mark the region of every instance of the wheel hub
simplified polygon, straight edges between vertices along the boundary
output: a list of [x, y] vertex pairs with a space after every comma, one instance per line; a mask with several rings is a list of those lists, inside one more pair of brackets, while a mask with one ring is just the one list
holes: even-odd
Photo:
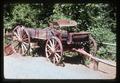
[[54, 48], [52, 50], [52, 54], [56, 54], [54, 53], [56, 52]]
[[18, 39], [19, 42], [23, 42], [21, 38]]

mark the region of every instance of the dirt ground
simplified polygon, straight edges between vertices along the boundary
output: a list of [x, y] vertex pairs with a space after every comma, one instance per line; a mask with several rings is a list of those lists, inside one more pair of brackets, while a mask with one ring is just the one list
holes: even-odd
[[[116, 78], [116, 67], [113, 67], [103, 63], [99, 62], [98, 69], [97, 71], [101, 72], [101, 74], [103, 74], [106, 79], [112, 79]], [[91, 69], [93, 69], [93, 64], [90, 64], [89, 67]], [[115, 62], [111, 62], [115, 64], [117, 63]]]
[[[114, 67], [112, 67], [108, 65], [101, 63], [99, 63], [99, 67], [98, 70], [104, 73], [105, 73], [106, 78], [113, 78], [111, 79], [116, 78], [116, 68]], [[115, 63], [114, 61], [113, 63]]]
[[[75, 62], [75, 64], [67, 62], [65, 62], [65, 67], [63, 67], [57, 66], [53, 64], [48, 61], [47, 61], [45, 57], [34, 57], [28, 56], [24, 57], [19, 55], [12, 55], [8, 56], [4, 56], [4, 76], [7, 80], [7, 78], [12, 79], [115, 79], [116, 75], [116, 68], [114, 67], [112, 67], [102, 63], [99, 63], [98, 70], [99, 71], [95, 71], [92, 69], [92, 65], [91, 63], [91, 67], [89, 68], [81, 64], [76, 64]], [[113, 63], [115, 63], [114, 61]]]

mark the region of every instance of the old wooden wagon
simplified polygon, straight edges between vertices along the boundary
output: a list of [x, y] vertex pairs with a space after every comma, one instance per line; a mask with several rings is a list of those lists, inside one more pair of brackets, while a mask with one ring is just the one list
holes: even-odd
[[[12, 35], [13, 42], [12, 44], [16, 53], [21, 53], [19, 54], [24, 55], [28, 54], [31, 48], [36, 48], [40, 46], [44, 46], [45, 55], [49, 61], [50, 61], [55, 64], [57, 64], [61, 62], [63, 55], [63, 51], [68, 50], [72, 51], [76, 49], [82, 49], [88, 53], [95, 55], [96, 51], [96, 43], [94, 39], [92, 37], [90, 33], [91, 32], [75, 32], [75, 31], [77, 28], [77, 23], [75, 21], [71, 20], [60, 19], [60, 20], [55, 21], [51, 23], [50, 22], [48, 27], [43, 29], [37, 28], [29, 28], [22, 25], [19, 25], [14, 28], [12, 32], [13, 32], [13, 37]], [[38, 45], [39, 42], [43, 41], [44, 41], [45, 45]]]

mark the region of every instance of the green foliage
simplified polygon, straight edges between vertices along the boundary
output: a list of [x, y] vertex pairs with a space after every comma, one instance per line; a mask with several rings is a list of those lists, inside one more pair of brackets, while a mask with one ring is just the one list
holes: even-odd
[[88, 30], [90, 33], [91, 31], [92, 36], [96, 39], [97, 43], [107, 42], [108, 43], [115, 43], [116, 41], [116, 35], [109, 30], [111, 29], [102, 28], [98, 27], [100, 28], [93, 28]]
[[4, 17], [4, 27], [6, 28], [10, 27], [11, 28], [16, 24], [18, 24], [16, 23], [22, 24], [26, 26], [35, 28], [38, 27], [42, 27], [46, 25], [44, 24], [43, 23], [40, 19], [39, 21], [39, 18], [38, 18], [41, 13], [42, 9], [40, 6], [42, 5], [40, 5], [36, 4], [36, 7], [38, 5], [39, 9], [35, 8], [34, 9], [34, 4], [33, 6], [29, 4], [12, 4], [9, 6], [13, 6], [13, 8], [10, 13], [11, 15], [11, 17]]
[[112, 46], [102, 46], [102, 48], [101, 46], [97, 52], [97, 57], [105, 59], [108, 59], [116, 61], [116, 50], [115, 52], [116, 48], [115, 50], [116, 47]]
[[34, 12], [37, 10], [31, 8], [29, 4], [23, 5], [25, 4], [18, 4], [17, 6], [16, 4], [12, 12], [12, 15], [16, 15], [13, 17], [13, 21], [17, 21], [21, 23], [25, 23], [25, 25], [30, 25], [31, 27], [35, 27], [36, 23], [36, 21], [35, 23], [36, 17], [38, 12]]
[[[107, 58], [108, 55], [112, 60], [115, 60], [115, 54], [108, 53], [113, 49], [115, 49], [116, 52], [116, 47], [102, 45], [101, 43], [104, 42], [111, 43], [115, 43], [116, 41], [116, 7], [115, 7], [111, 4], [107, 4], [101, 3], [97, 4], [93, 3], [72, 4], [46, 4], [40, 3], [42, 4], [5, 4], [4, 7], [4, 26], [6, 29], [13, 28], [13, 27], [16, 23], [20, 23], [26, 26], [36, 28], [44, 28], [48, 26], [48, 22], [51, 22], [55, 20], [62, 19], [71, 19], [77, 21], [78, 25], [77, 32], [84, 31], [89, 31], [95, 39], [96, 40], [98, 45], [98, 49], [97, 56], [102, 58]], [[68, 52], [72, 55], [76, 55], [73, 53], [72, 53]], [[67, 55], [69, 54], [64, 54]]]
[[63, 55], [65, 56], [72, 57], [77, 56], [79, 54], [76, 52], [64, 51]]

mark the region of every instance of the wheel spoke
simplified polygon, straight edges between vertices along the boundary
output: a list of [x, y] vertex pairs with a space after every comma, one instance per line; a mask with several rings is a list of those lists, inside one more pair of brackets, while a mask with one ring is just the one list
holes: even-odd
[[20, 38], [22, 38], [23, 32], [24, 30], [21, 28], [19, 28]]
[[55, 57], [53, 57], [53, 62], [55, 65]]
[[25, 45], [29, 46], [29, 44], [25, 42], [23, 42]]
[[22, 48], [20, 44], [20, 54], [22, 54]]
[[25, 50], [27, 51], [27, 47], [23, 44], [22, 44]]
[[61, 58], [61, 56], [57, 53], [54, 54], [58, 57]]
[[25, 33], [22, 37], [23, 39], [27, 37], [27, 35]]
[[20, 31], [21, 33], [20, 28], [18, 28], [17, 31], [19, 37], [21, 38], [21, 36]]
[[56, 40], [52, 39], [53, 47], [55, 46], [55, 41]]
[[51, 41], [50, 41], [49, 41], [51, 48], [53, 45]]
[[22, 43], [21, 46], [22, 54], [24, 54], [24, 51]]
[[26, 33], [23, 29], [22, 38], [23, 38], [28, 35]]
[[24, 38], [26, 39], [21, 39], [24, 41], [28, 40], [28, 38]]
[[55, 47], [56, 51], [60, 46], [58, 45], [58, 43]]
[[56, 50], [57, 43], [58, 44], [56, 40], [54, 46]]
[[51, 54], [50, 50], [52, 49], [46, 48], [47, 50], [46, 51], [46, 55], [48, 59], [51, 55]]
[[51, 54], [48, 50], [47, 53], [48, 56], [46, 57], [50, 57]]
[[22, 54], [21, 53], [21, 49], [20, 44], [18, 48], [18, 53]]
[[58, 58], [55, 54], [54, 57], [55, 55], [55, 59], [58, 63], [59, 62]]
[[52, 47], [49, 46], [49, 44], [46, 46], [49, 47], [50, 50], [52, 50]]
[[46, 55], [47, 59], [49, 56], [47, 52]]
[[25, 43], [29, 43], [29, 41], [24, 41]]
[[47, 51], [51, 56], [52, 52], [51, 54], [50, 50], [47, 50]]
[[19, 46], [19, 44], [15, 46], [14, 48], [18, 53]]
[[17, 50], [18, 53], [19, 46], [19, 42], [15, 41], [14, 40], [14, 44], [13, 42], [12, 44], [15, 50]]
[[13, 47], [15, 48], [19, 46], [19, 42], [18, 44]]
[[20, 38], [16, 32], [14, 32], [15, 36], [19, 39]]

